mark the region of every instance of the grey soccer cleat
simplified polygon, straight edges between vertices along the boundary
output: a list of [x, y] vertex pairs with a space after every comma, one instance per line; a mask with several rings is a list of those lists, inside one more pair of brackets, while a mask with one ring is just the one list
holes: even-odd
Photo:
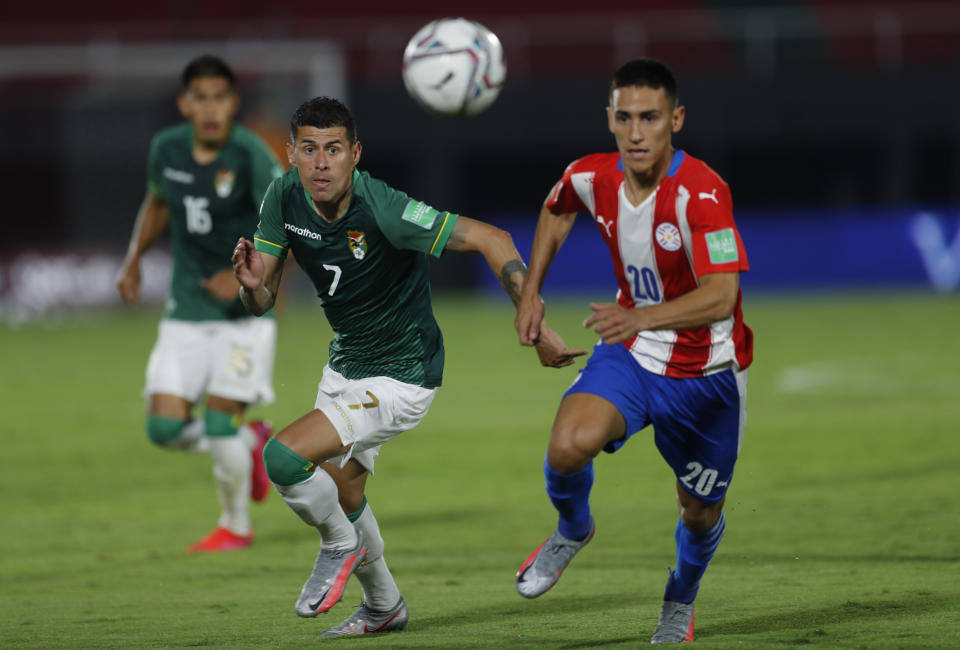
[[651, 644], [689, 642], [694, 641], [694, 605], [665, 600], [662, 606], [656, 630], [651, 640]]
[[313, 617], [330, 609], [340, 600], [346, 583], [350, 575], [360, 565], [367, 551], [363, 543], [362, 534], [358, 531], [358, 539], [354, 548], [346, 550], [331, 550], [322, 548], [316, 559], [312, 574], [303, 587], [295, 607], [298, 615], [302, 617]]
[[587, 537], [579, 541], [571, 540], [555, 531], [535, 550], [528, 557], [517, 572], [516, 587], [520, 595], [526, 598], [536, 598], [554, 586], [575, 555], [593, 538], [595, 531], [595, 523], [591, 520], [591, 527]]
[[321, 633], [321, 637], [329, 636], [356, 635], [379, 633], [403, 630], [409, 619], [408, 610], [402, 595], [396, 605], [389, 610], [382, 612], [373, 611], [367, 606], [366, 602], [362, 603], [357, 610], [340, 624]]

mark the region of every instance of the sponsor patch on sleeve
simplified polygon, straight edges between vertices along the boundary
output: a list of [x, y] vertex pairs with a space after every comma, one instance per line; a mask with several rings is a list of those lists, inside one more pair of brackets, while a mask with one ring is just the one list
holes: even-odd
[[432, 228], [438, 214], [438, 211], [422, 202], [411, 200], [406, 206], [402, 215], [403, 220], [414, 224], [424, 229], [428, 230]]
[[727, 228], [722, 230], [706, 233], [705, 237], [711, 264], [720, 264], [738, 261], [738, 252], [735, 235], [732, 228]]

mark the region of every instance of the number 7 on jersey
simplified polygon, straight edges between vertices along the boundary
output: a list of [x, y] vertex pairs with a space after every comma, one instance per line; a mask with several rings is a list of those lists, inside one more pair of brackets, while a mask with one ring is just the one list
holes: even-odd
[[341, 276], [341, 269], [338, 265], [333, 265], [323, 264], [323, 269], [334, 272], [334, 277], [330, 287], [328, 291], [328, 295], [332, 296], [337, 288], [339, 280]]

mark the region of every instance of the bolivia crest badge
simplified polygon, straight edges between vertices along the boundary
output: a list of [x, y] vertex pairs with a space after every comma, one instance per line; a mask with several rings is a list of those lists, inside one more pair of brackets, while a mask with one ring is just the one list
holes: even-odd
[[348, 236], [348, 244], [354, 256], [357, 260], [362, 260], [365, 256], [367, 249], [367, 244], [365, 234], [361, 231], [350, 230], [347, 234]]
[[215, 188], [217, 195], [221, 198], [227, 198], [232, 191], [235, 181], [235, 173], [231, 170], [219, 170], [216, 175], [215, 180]]

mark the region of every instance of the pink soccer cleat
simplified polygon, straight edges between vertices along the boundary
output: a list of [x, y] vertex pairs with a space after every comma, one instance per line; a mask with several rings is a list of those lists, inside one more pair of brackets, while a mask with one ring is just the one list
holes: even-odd
[[188, 553], [230, 551], [245, 548], [251, 545], [253, 538], [253, 533], [244, 536], [236, 534], [225, 528], [217, 527], [214, 531], [204, 538], [188, 547]]
[[271, 482], [267, 474], [263, 459], [263, 448], [273, 433], [269, 422], [262, 420], [247, 423], [256, 436], [256, 443], [251, 451], [252, 460], [251, 495], [252, 500], [256, 502], [262, 502], [270, 492]]

